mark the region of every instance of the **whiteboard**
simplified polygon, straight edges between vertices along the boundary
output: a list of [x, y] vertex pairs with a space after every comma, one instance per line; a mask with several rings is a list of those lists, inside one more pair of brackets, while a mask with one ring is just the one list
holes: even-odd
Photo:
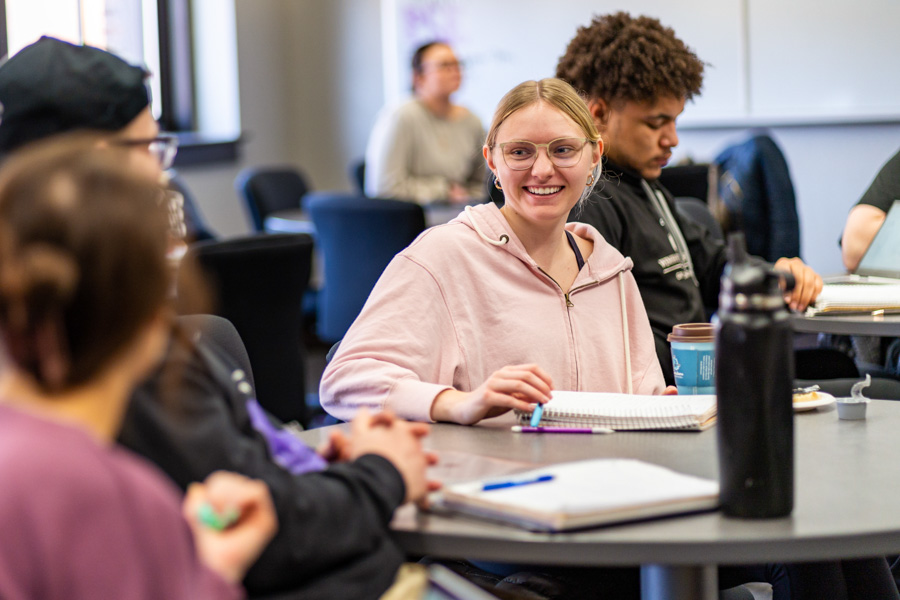
[[895, 0], [861, 0], [853, 3], [816, 0], [751, 0], [748, 5], [749, 53], [752, 115], [803, 121], [828, 120], [844, 117], [854, 120], [869, 120], [883, 117], [895, 119], [900, 112], [900, 66], [896, 63], [900, 55], [900, 3]]
[[462, 87], [454, 98], [489, 124], [493, 109], [505, 92], [524, 80], [554, 76], [556, 63], [579, 26], [589, 25], [593, 15], [625, 10], [633, 15], [648, 14], [670, 27], [706, 64], [702, 94], [688, 103], [679, 123], [683, 126], [730, 126], [878, 120], [900, 120], [900, 69], [887, 62], [900, 55], [900, 35], [891, 35], [891, 27], [900, 26], [900, 2], [893, 0], [861, 0], [848, 10], [845, 4], [808, 0], [634, 0], [628, 2], [600, 0], [382, 0], [382, 27], [386, 102], [396, 101], [410, 93], [410, 59], [416, 47], [435, 38], [449, 42], [465, 65]]

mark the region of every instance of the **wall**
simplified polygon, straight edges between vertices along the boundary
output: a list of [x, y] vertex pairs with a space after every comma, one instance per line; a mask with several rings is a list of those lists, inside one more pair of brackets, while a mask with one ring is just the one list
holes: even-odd
[[244, 166], [284, 161], [288, 155], [289, 139], [283, 121], [287, 111], [287, 93], [285, 79], [282, 74], [288, 70], [288, 56], [283, 47], [287, 29], [282, 0], [236, 0], [236, 20], [241, 119], [245, 142], [241, 148], [242, 159], [236, 164], [184, 168], [179, 170], [198, 202], [201, 211], [213, 230], [223, 236], [247, 232], [247, 220], [233, 188], [233, 179]]
[[381, 41], [379, 31], [380, 3], [375, 0], [235, 0], [241, 119], [244, 138], [238, 163], [206, 167], [186, 167], [179, 170], [198, 201], [202, 213], [216, 232], [226, 237], [248, 232], [248, 222], [233, 186], [234, 179], [242, 168], [261, 165], [289, 164], [302, 170], [316, 189], [351, 189], [347, 164], [362, 156], [370, 128], [381, 105]]
[[[317, 189], [350, 189], [347, 167], [362, 155], [372, 123], [383, 102], [381, 28], [381, 0], [236, 0], [242, 122], [247, 140], [239, 164], [183, 171], [212, 227], [223, 234], [243, 233], [247, 228], [245, 217], [231, 184], [241, 166], [286, 162], [302, 167]], [[802, 256], [817, 269], [827, 273], [842, 270], [837, 242], [848, 210], [861, 195], [881, 165], [900, 147], [900, 123], [885, 125], [863, 124], [772, 128], [773, 133], [786, 155], [797, 192], [802, 232]], [[690, 155], [697, 160], [709, 160], [726, 144], [740, 139], [744, 129], [683, 129], [675, 159]]]
[[[856, 125], [777, 127], [769, 129], [786, 156], [796, 192], [801, 229], [801, 256], [821, 273], [832, 274], [843, 271], [838, 242], [848, 212], [868, 186], [881, 166], [900, 146], [900, 124], [878, 125]], [[680, 132], [680, 145], [672, 159], [677, 160], [689, 156], [698, 161], [711, 160], [725, 145], [738, 141], [746, 134], [746, 130], [738, 129], [720, 130], [684, 130]]]

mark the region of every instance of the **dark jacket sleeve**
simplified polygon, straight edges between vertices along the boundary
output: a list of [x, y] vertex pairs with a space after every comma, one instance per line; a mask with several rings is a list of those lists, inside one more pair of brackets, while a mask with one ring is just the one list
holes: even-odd
[[[251, 597], [304, 598], [337, 597], [376, 598], [390, 585], [404, 556], [389, 538], [388, 524], [395, 508], [402, 503], [406, 492], [401, 476], [387, 460], [375, 455], [364, 456], [352, 463], [333, 466], [324, 471], [294, 476], [272, 461], [265, 440], [253, 429], [246, 411], [246, 398], [229, 378], [232, 370], [225, 355], [203, 340], [193, 348], [182, 342], [173, 343], [165, 360], [167, 370], [148, 381], [134, 394], [119, 441], [154, 462], [183, 488], [221, 468], [265, 481], [271, 491], [279, 522], [279, 532], [244, 580]], [[178, 380], [177, 393], [170, 402], [163, 398], [169, 383], [164, 373], [174, 372]]]

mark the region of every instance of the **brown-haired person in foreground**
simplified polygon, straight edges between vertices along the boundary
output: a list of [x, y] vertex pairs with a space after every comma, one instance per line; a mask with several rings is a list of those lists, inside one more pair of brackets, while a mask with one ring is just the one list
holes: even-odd
[[[569, 219], [594, 225], [609, 243], [634, 261], [633, 274], [639, 287], [654, 334], [658, 356], [668, 385], [675, 384], [668, 338], [674, 324], [706, 321], [705, 306], [717, 306], [720, 280], [726, 260], [725, 246], [697, 224], [680, 216], [670, 193], [657, 180], [679, 142], [675, 123], [688, 101], [701, 92], [704, 63], [669, 29], [654, 18], [618, 13], [595, 17], [589, 25], [580, 28], [557, 64], [557, 77], [567, 81], [586, 96], [589, 108], [604, 140], [603, 177], [581, 211], [576, 207]], [[816, 298], [822, 287], [821, 278], [798, 258], [779, 258], [774, 267], [793, 273], [797, 283], [788, 300], [791, 308], [801, 311]]]
[[[68, 600], [108, 598], [151, 599], [237, 598], [243, 595], [239, 582], [278, 528], [267, 486], [234, 473], [219, 472], [191, 487], [182, 505], [179, 492], [155, 467], [114, 444], [132, 388], [153, 369], [165, 349], [170, 329], [170, 272], [165, 256], [167, 223], [159, 206], [159, 184], [126, 168], [122, 150], [98, 150], [96, 140], [78, 138], [25, 150], [0, 170], [0, 329], [6, 361], [0, 380], [0, 594], [6, 600], [38, 598]], [[236, 521], [221, 531], [200, 521], [203, 510], [218, 514], [232, 513]]]

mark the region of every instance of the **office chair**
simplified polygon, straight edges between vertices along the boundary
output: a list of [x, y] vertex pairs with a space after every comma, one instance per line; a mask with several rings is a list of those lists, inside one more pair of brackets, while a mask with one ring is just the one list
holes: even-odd
[[720, 171], [719, 194], [727, 208], [730, 220], [746, 233], [748, 253], [772, 262], [782, 257], [800, 256], [800, 235], [795, 193], [787, 163], [783, 153], [773, 139], [763, 131], [755, 131], [748, 140], [726, 147], [715, 159]]
[[253, 167], [242, 170], [235, 179], [234, 185], [238, 194], [243, 200], [246, 211], [254, 230], [260, 232], [265, 231], [264, 223], [267, 216], [276, 211], [300, 207], [303, 196], [309, 191], [310, 187], [305, 177], [296, 168], [286, 166], [282, 167]]
[[324, 257], [324, 287], [318, 292], [316, 332], [321, 341], [332, 343], [341, 339], [361, 310], [377, 280], [394, 255], [410, 244], [426, 228], [423, 208], [415, 203], [334, 192], [318, 192], [308, 194], [305, 205], [317, 230], [317, 244]]
[[721, 226], [709, 209], [706, 203], [699, 199], [694, 197], [675, 197], [676, 210], [685, 217], [699, 224], [709, 231], [712, 236], [717, 239], [724, 242], [724, 235]]
[[199, 242], [188, 249], [189, 259], [194, 258], [206, 276], [217, 300], [213, 313], [231, 321], [244, 343], [252, 369], [259, 403], [267, 410], [285, 422], [296, 420], [306, 427], [308, 423], [305, 380], [305, 349], [302, 339], [302, 298], [308, 286], [312, 262], [313, 240], [307, 234], [274, 234], [252, 236], [220, 241]]
[[711, 189], [715, 192], [715, 184], [718, 180], [714, 171], [712, 178], [713, 187], [710, 186], [710, 169], [716, 166], [705, 163], [670, 166], [662, 169], [659, 178], [659, 182], [675, 197], [692, 197], [708, 202]]
[[252, 386], [254, 382], [252, 368], [247, 350], [239, 334], [232, 323], [223, 317], [210, 314], [193, 314], [177, 316], [177, 324], [193, 339], [205, 339], [219, 348], [233, 360], [235, 365], [244, 371], [247, 380]]
[[350, 167], [349, 175], [355, 191], [361, 195], [365, 195], [365, 171], [366, 167], [365, 160], [362, 159], [351, 164]]

